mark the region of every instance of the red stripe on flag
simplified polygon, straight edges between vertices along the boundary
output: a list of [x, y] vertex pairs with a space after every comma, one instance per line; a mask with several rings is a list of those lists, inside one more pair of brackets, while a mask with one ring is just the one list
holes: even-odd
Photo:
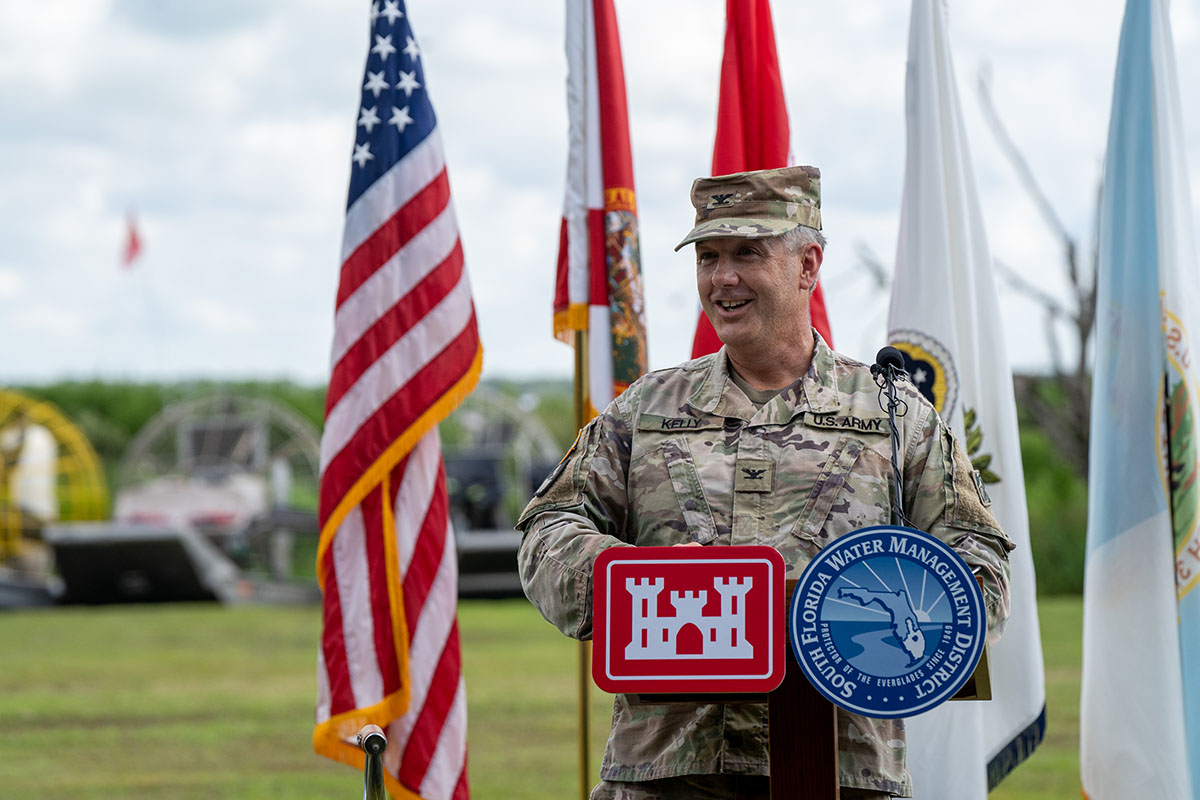
[[439, 215], [450, 201], [450, 191], [447, 172], [444, 167], [435, 179], [396, 212], [361, 244], [347, 259], [341, 269], [336, 305], [338, 307], [410, 240]]
[[348, 663], [346, 655], [341, 606], [332, 547], [325, 552], [324, 565], [326, 580], [324, 592], [322, 647], [330, 694], [331, 715], [336, 715], [355, 708]]
[[452, 800], [468, 800], [469, 796], [469, 791], [467, 775], [467, 767], [464, 759], [464, 766], [458, 782], [452, 796]]
[[399, 782], [411, 787], [419, 787], [424, 778], [458, 688], [461, 675], [461, 657], [457, 621], [454, 621], [433, 676], [426, 699], [407, 742], [398, 773]]
[[401, 687], [391, 609], [390, 587], [387, 572], [387, 557], [383, 534], [385, 530], [382, 487], [369, 493], [360, 505], [365, 530], [364, 543], [366, 554], [375, 655], [385, 697]]
[[417, 324], [455, 288], [462, 276], [464, 261], [461, 240], [458, 240], [449, 255], [410, 291], [399, 300], [370, 327], [347, 351], [334, 368], [329, 383], [326, 402], [327, 409], [332, 409], [374, 363], [393, 345]]
[[469, 369], [479, 349], [479, 340], [474, 310], [469, 320], [453, 341], [434, 357], [372, 414], [359, 428], [338, 454], [332, 458], [322, 475], [319, 503], [319, 517], [322, 527], [329, 515], [362, 474], [375, 463], [386, 446], [400, 437], [433, 403], [444, 395]]
[[553, 309], [555, 313], [566, 311], [570, 305], [569, 282], [569, 236], [567, 219], [564, 217], [561, 222], [559, 247], [556, 273]]
[[588, 226], [589, 240], [588, 244], [589, 264], [589, 304], [593, 306], [609, 306], [608, 273], [606, 255], [606, 247], [603, 209], [588, 209]]
[[404, 578], [404, 608], [409, 627], [410, 638], [415, 639], [426, 601], [433, 586], [445, 553], [449, 514], [444, 465], [439, 463], [435, 487], [418, 536], [418, 540]]

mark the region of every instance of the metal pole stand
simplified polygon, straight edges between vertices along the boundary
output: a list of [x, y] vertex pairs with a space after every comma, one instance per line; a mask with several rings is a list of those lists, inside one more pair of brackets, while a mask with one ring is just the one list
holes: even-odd
[[386, 800], [383, 776], [382, 755], [387, 745], [387, 739], [380, 727], [372, 724], [364, 726], [357, 735], [357, 742], [367, 756], [364, 769], [364, 800]]

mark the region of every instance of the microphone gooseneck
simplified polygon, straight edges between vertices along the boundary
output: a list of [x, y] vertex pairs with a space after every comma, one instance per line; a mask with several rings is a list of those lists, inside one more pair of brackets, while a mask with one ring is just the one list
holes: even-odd
[[900, 378], [908, 379], [908, 374], [904, 368], [904, 356], [896, 347], [886, 346], [878, 351], [875, 364], [871, 366], [871, 374], [880, 388], [879, 399], [880, 408], [888, 414], [891, 440], [891, 461], [893, 477], [892, 506], [893, 515], [897, 523], [911, 527], [915, 527], [904, 513], [902, 473], [899, 460], [900, 445], [898, 427], [896, 421], [897, 416], [904, 416], [907, 412], [907, 403], [897, 397], [895, 381]]

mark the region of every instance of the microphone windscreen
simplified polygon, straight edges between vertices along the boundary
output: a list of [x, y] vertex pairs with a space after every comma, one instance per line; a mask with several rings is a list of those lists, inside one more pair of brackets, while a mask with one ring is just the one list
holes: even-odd
[[904, 370], [904, 361], [903, 354], [896, 348], [892, 346], [885, 346], [878, 351], [876, 359], [876, 363], [882, 367], [892, 367], [900, 370]]

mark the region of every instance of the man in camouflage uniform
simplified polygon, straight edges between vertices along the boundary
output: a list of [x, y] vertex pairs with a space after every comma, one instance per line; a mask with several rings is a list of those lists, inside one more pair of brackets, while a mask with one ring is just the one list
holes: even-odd
[[[571, 638], [588, 639], [592, 636], [592, 563], [608, 546], [771, 545], [783, 555], [789, 578], [797, 578], [822, 545], [861, 527], [892, 523], [891, 428], [868, 367], [833, 352], [810, 326], [808, 300], [823, 258], [818, 171], [810, 166], [698, 179], [691, 189], [697, 224], [680, 245], [696, 242], [697, 282], [702, 306], [725, 345], [719, 353], [645, 375], [608, 406], [585, 430], [517, 522], [524, 534], [518, 560], [525, 592], [547, 619]], [[768, 795], [766, 704], [634, 705], [621, 694], [615, 698], [613, 725], [594, 798], [763, 797]], [[914, 525], [944, 540], [983, 576], [989, 631], [994, 640], [1008, 614], [1008, 540], [1000, 531], [974, 481], [967, 456], [930, 404], [908, 383], [896, 387], [909, 410], [898, 418], [904, 509]], [[843, 799], [911, 796], [902, 721], [870, 719], [838, 710], [839, 773]]]

